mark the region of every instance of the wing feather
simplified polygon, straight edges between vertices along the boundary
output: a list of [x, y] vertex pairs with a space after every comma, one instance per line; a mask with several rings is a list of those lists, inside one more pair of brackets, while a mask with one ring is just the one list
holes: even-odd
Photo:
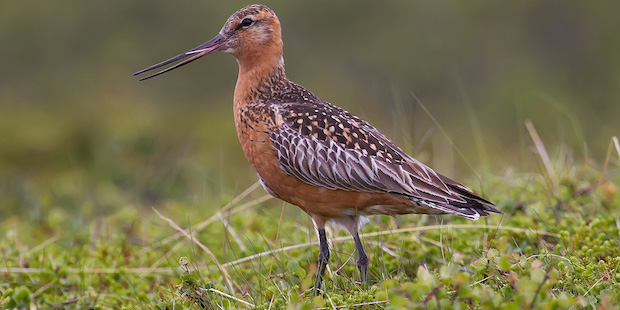
[[[344, 135], [351, 136], [348, 132], [338, 136], [338, 132], [333, 132], [331, 137], [321, 140], [311, 133], [302, 135], [301, 131], [293, 126], [293, 121], [285, 122], [271, 131], [271, 139], [276, 150], [281, 167], [288, 173], [299, 178], [308, 183], [332, 189], [365, 191], [372, 192], [391, 192], [406, 195], [417, 195], [419, 191], [426, 192], [439, 201], [445, 201], [444, 196], [449, 196], [450, 192], [434, 172], [392, 145], [391, 150], [405, 159], [402, 163], [390, 162], [382, 157], [369, 155], [367, 150], [359, 147], [360, 143], [352, 143], [355, 147], [351, 147], [339, 142], [345, 140]], [[391, 145], [394, 144], [367, 123], [358, 124], [361, 120], [341, 116], [337, 118], [339, 128], [362, 128], [365, 136], [372, 137], [376, 144]]]
[[451, 213], [473, 219], [491, 212], [500, 212], [493, 208], [491, 203], [473, 194], [468, 188], [437, 173], [408, 155], [371, 125], [357, 117], [335, 106], [323, 102], [315, 105], [294, 103], [273, 105], [274, 112], [283, 121], [271, 130], [270, 136], [281, 167], [285, 172], [310, 184], [336, 190], [392, 193], [408, 197], [413, 203], [424, 206], [439, 213]]

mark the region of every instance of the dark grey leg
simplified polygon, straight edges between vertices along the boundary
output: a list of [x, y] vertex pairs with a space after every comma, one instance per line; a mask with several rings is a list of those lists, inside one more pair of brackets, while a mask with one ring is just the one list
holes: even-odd
[[358, 256], [357, 265], [360, 272], [360, 276], [362, 284], [364, 288], [368, 288], [369, 282], [368, 277], [368, 273], [369, 259], [366, 253], [362, 244], [358, 233], [356, 232], [354, 236], [354, 240], [356, 245]]
[[314, 292], [314, 296], [318, 295], [318, 292], [321, 287], [322, 282], [325, 271], [330, 258], [330, 253], [329, 248], [326, 237], [325, 230], [324, 228], [318, 228], [320, 247], [319, 255], [318, 260], [318, 269], [315, 281]]

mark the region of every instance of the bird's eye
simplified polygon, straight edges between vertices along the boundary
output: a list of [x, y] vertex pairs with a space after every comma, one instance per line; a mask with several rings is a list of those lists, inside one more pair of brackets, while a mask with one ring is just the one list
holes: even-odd
[[240, 24], [239, 24], [241, 28], [247, 29], [253, 22], [253, 20], [249, 18], [246, 18], [242, 20]]

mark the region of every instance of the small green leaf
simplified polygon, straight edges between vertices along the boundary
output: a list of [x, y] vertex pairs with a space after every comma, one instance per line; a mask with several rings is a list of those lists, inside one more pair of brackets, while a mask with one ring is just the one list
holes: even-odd
[[498, 266], [500, 270], [505, 272], [511, 269], [511, 265], [509, 261], [509, 257], [507, 256], [501, 256], [499, 260], [498, 261]]

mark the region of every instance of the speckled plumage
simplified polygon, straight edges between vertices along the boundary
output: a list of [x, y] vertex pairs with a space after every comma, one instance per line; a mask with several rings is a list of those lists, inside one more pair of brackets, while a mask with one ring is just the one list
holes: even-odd
[[[260, 132], [265, 135], [260, 141], [253, 139], [252, 143], [269, 143], [274, 151], [281, 169], [288, 174], [306, 183], [330, 190], [358, 191], [368, 193], [388, 193], [408, 198], [415, 207], [396, 210], [386, 207], [384, 213], [380, 207], [367, 208], [375, 205], [355, 205], [358, 214], [363, 215], [382, 213], [386, 214], [425, 213], [452, 213], [474, 219], [488, 214], [490, 203], [472, 194], [467, 188], [444, 177], [412, 158], [367, 122], [352, 114], [319, 98], [305, 88], [286, 79], [282, 70], [270, 75], [268, 79], [261, 80], [245, 99], [247, 103], [238, 114], [238, 129], [242, 135], [240, 140], [250, 136], [250, 132], [265, 127]], [[334, 209], [332, 218], [350, 216], [351, 212]], [[248, 158], [258, 156], [250, 151], [245, 153]], [[263, 180], [269, 177], [258, 172]], [[307, 212], [312, 213], [310, 205]]]
[[[475, 220], [492, 212], [499, 213], [490, 202], [476, 195], [466, 187], [439, 174], [408, 155], [369, 123], [350, 113], [317, 97], [310, 91], [286, 78], [283, 59], [280, 23], [273, 11], [262, 5], [250, 5], [233, 14], [216, 37], [201, 46], [137, 73], [157, 68], [189, 56], [192, 58], [170, 68], [175, 68], [215, 51], [222, 51], [235, 55], [239, 64], [239, 74], [234, 96], [234, 114], [238, 137], [246, 157], [258, 174], [266, 190], [274, 196], [300, 207], [312, 217], [318, 227], [321, 245], [316, 287], [320, 285], [325, 266], [329, 258], [329, 250], [324, 242], [324, 224], [331, 220], [344, 225], [354, 237], [359, 253], [358, 265], [363, 281], [367, 282], [368, 259], [359, 240], [359, 216], [377, 214], [454, 214]], [[166, 72], [169, 68], [146, 78]]]

